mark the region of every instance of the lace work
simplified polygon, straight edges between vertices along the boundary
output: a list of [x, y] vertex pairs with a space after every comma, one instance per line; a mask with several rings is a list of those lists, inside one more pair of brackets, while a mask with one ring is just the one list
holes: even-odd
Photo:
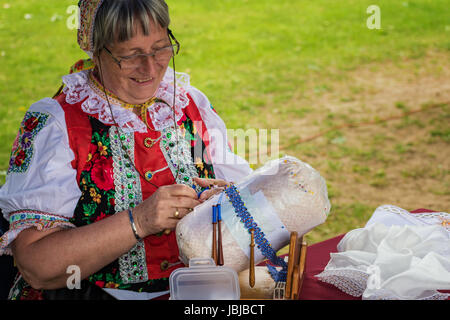
[[[363, 297], [363, 299], [372, 300], [402, 300], [402, 298], [394, 294], [391, 290], [387, 290], [380, 288], [376, 288], [371, 290], [367, 290], [368, 286], [368, 281], [371, 275], [360, 270], [338, 269], [326, 270], [315, 276], [320, 280], [326, 283], [329, 283], [345, 293], [355, 297]], [[428, 296], [418, 299], [419, 300], [446, 300], [450, 295], [446, 293], [442, 293], [437, 291], [430, 291]]]
[[[89, 78], [89, 71], [83, 71], [76, 73], [67, 75], [62, 78], [65, 85], [63, 92], [66, 96], [66, 103], [73, 104], [82, 102], [81, 109], [88, 114], [97, 116], [100, 121], [107, 125], [112, 125], [114, 122], [111, 112], [103, 92], [96, 87]], [[169, 126], [173, 125], [173, 114], [172, 110], [173, 96], [173, 70], [169, 67], [155, 95], [156, 98], [166, 101], [169, 105], [159, 102], [151, 105], [148, 109], [154, 128], [159, 131]], [[125, 132], [147, 132], [147, 127], [132, 110], [122, 108], [117, 100], [108, 97], [114, 118], [121, 129]], [[189, 75], [181, 73], [176, 73], [177, 85], [175, 100], [175, 113], [177, 122], [183, 117], [183, 110], [189, 103], [189, 99], [187, 95], [187, 91], [189, 87]]]
[[[149, 107], [148, 110], [150, 117], [155, 129], [159, 131], [173, 125], [173, 113], [172, 108], [174, 92], [174, 84], [173, 69], [169, 68], [164, 77], [155, 95], [158, 98], [168, 103], [169, 105], [161, 102], [157, 102]], [[177, 123], [183, 116], [183, 110], [189, 103], [189, 99], [187, 96], [186, 88], [189, 88], [189, 75], [181, 73], [176, 73], [177, 78], [176, 83], [175, 108], [175, 116]]]
[[342, 291], [352, 296], [357, 297], [361, 296], [366, 288], [367, 280], [369, 277], [369, 275], [361, 271], [344, 269], [342, 270], [336, 270], [330, 271], [326, 270], [316, 276], [320, 280], [324, 282], [328, 283], [336, 287]]
[[[413, 224], [397, 225], [388, 226], [378, 222], [365, 227], [349, 231], [337, 245], [338, 252], [330, 254], [330, 259], [323, 272], [315, 276], [320, 280], [336, 287], [347, 294], [369, 300], [438, 300], [447, 299], [450, 295], [436, 291], [440, 289], [445, 290], [449, 288], [450, 276], [448, 269], [450, 253], [448, 249], [450, 244], [450, 237], [446, 229], [435, 223], [425, 224], [415, 217], [416, 214], [405, 213], [403, 209], [393, 206], [388, 210], [385, 206], [377, 208], [379, 215], [388, 214], [379, 217], [389, 217], [391, 212], [397, 214], [407, 214]], [[428, 217], [423, 219], [436, 219], [435, 215], [427, 213]]]
[[[70, 104], [78, 103], [84, 100], [81, 106], [82, 110], [88, 114], [97, 116], [99, 121], [100, 121], [104, 124], [110, 125], [114, 124], [113, 118], [107, 102], [102, 94], [93, 90], [94, 85], [90, 86], [89, 81], [88, 71], [81, 71], [81, 72], [64, 76], [62, 81], [65, 85], [63, 92], [66, 96], [66, 102]], [[124, 131], [129, 132], [137, 131], [140, 132], [146, 132], [146, 126], [132, 111], [122, 108], [111, 100], [111, 108], [115, 119], [118, 124]]]
[[389, 212], [400, 215], [406, 219], [406, 220], [410, 221], [416, 225], [435, 225], [437, 224], [443, 226], [450, 233], [450, 214], [445, 212], [431, 212], [415, 213], [411, 213], [404, 209], [393, 205], [384, 205], [377, 208], [377, 210], [381, 210]]
[[[139, 175], [131, 164], [134, 160], [134, 133], [120, 133], [116, 127], [110, 127], [110, 138], [113, 161], [113, 167], [115, 190], [115, 211], [119, 212], [129, 208], [133, 208], [142, 201], [141, 187]], [[120, 275], [124, 284], [144, 282], [148, 280], [145, 249], [143, 241], [139, 241], [131, 250], [119, 258]], [[123, 154], [128, 154], [129, 159], [124, 159]], [[125, 150], [122, 151], [122, 145]]]
[[[379, 289], [375, 292], [373, 292], [369, 295], [364, 294], [362, 299], [369, 300], [403, 300], [402, 298], [392, 293], [392, 291], [381, 289]], [[450, 295], [450, 294], [438, 292], [436, 291], [430, 291], [428, 296], [418, 299], [416, 300], [447, 300]]]

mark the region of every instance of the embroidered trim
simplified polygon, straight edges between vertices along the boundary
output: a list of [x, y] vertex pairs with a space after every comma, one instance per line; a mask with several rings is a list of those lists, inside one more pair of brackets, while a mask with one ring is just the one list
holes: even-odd
[[366, 289], [367, 281], [370, 276], [366, 273], [361, 271], [355, 270], [348, 270], [345, 269], [341, 270], [336, 270], [330, 271], [326, 270], [319, 274], [314, 277], [316, 277], [323, 282], [330, 284], [336, 287], [345, 293], [355, 297], [360, 297]]
[[392, 205], [383, 205], [379, 207], [378, 206], [377, 210], [382, 210], [390, 212], [394, 214], [400, 215], [406, 219], [416, 224], [419, 222], [425, 225], [435, 225], [437, 224], [443, 226], [450, 233], [450, 214], [445, 212], [434, 212], [412, 213], [402, 208]]
[[[178, 184], [185, 184], [190, 186], [194, 186], [197, 192], [201, 191], [200, 187], [193, 183], [193, 178], [198, 177], [198, 173], [192, 161], [191, 154], [191, 148], [188, 142], [184, 137], [183, 132], [178, 129], [176, 130], [172, 127], [164, 129], [161, 133], [160, 147], [164, 156], [175, 179]], [[178, 142], [179, 144], [177, 148], [177, 133], [178, 135]], [[179, 164], [178, 176], [177, 173], [177, 168]]]
[[11, 156], [9, 164], [8, 174], [12, 172], [22, 173], [27, 171], [31, 162], [33, 155], [34, 140], [39, 131], [44, 127], [48, 120], [49, 116], [48, 114], [39, 112], [26, 112], [20, 128], [13, 145]]
[[21, 231], [31, 227], [35, 227], [39, 230], [44, 230], [57, 227], [68, 228], [75, 228], [74, 224], [70, 223], [69, 218], [48, 213], [32, 210], [21, 210], [10, 213], [10, 229], [0, 237], [0, 253], [12, 254], [11, 250], [9, 247], [10, 243], [14, 240]]
[[[134, 134], [130, 133], [119, 133], [116, 127], [110, 127], [110, 139], [113, 162], [113, 169], [115, 189], [116, 190], [115, 199], [115, 207], [116, 213], [130, 208], [134, 208], [138, 203], [142, 202], [141, 186], [140, 182], [139, 175], [131, 164], [131, 160], [134, 164]], [[126, 155], [131, 157], [129, 160], [122, 157]], [[123, 146], [126, 150], [121, 150]]]
[[[361, 297], [366, 289], [368, 280], [370, 276], [368, 273], [359, 270], [337, 269], [332, 270], [326, 270], [314, 277], [316, 277], [323, 282], [330, 284], [334, 286], [345, 293], [355, 297]], [[383, 289], [378, 289], [368, 298], [371, 300], [401, 300], [401, 298], [397, 296], [391, 291]], [[437, 291], [431, 291], [430, 295], [418, 300], [446, 300], [450, 295], [446, 293], [442, 293]]]
[[[380, 289], [381, 290], [377, 290], [377, 292], [373, 294], [368, 297], [362, 296], [367, 300], [404, 300], [404, 298], [399, 297], [388, 290]], [[416, 300], [447, 300], [450, 296], [450, 294], [446, 293], [442, 293], [438, 291], [431, 291], [430, 295], [425, 297], [419, 298]]]
[[[99, 120], [106, 125], [110, 125], [114, 124], [113, 118], [107, 102], [104, 93], [97, 89], [89, 78], [89, 71], [84, 71], [67, 75], [62, 78], [65, 85], [63, 92], [66, 96], [66, 103], [73, 104], [83, 101], [81, 106], [82, 110], [88, 114], [97, 116]], [[148, 107], [148, 111], [155, 130], [161, 130], [169, 126], [173, 125], [173, 113], [172, 109], [173, 97], [173, 70], [169, 67], [154, 96], [159, 99], [167, 102], [169, 106], [162, 102], [158, 102]], [[117, 101], [110, 99], [111, 107], [114, 117], [120, 128], [126, 132], [147, 132], [147, 128], [143, 121], [135, 114], [130, 110], [121, 107]], [[177, 123], [183, 116], [183, 110], [189, 103], [189, 99], [187, 95], [187, 91], [189, 87], [189, 75], [181, 73], [176, 73], [177, 85], [175, 100], [175, 114]]]
[[139, 283], [143, 282], [148, 281], [148, 276], [146, 260], [146, 254], [144, 245], [144, 241], [138, 241], [134, 247], [130, 251], [123, 255], [119, 259], [119, 263], [120, 275], [122, 279], [123, 284], [130, 284]]
[[[113, 167], [115, 190], [115, 211], [119, 212], [129, 208], [133, 208], [142, 201], [141, 185], [139, 175], [131, 164], [134, 163], [134, 133], [122, 133], [121, 135], [116, 127], [110, 127], [110, 140], [113, 162]], [[145, 248], [143, 240], [137, 242], [135, 246], [128, 252], [119, 258], [119, 263], [120, 275], [124, 284], [146, 282], [148, 279]], [[124, 158], [125, 154], [129, 156], [129, 160]], [[122, 145], [125, 150], [121, 151]]]

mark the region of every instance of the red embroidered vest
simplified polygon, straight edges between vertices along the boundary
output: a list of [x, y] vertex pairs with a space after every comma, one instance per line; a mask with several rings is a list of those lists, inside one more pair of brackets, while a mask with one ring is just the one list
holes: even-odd
[[[66, 103], [64, 94], [60, 94], [56, 99], [64, 110], [70, 146], [75, 155], [72, 166], [77, 172], [77, 181], [82, 193], [72, 220], [76, 226], [80, 226], [95, 222], [115, 213], [114, 207], [117, 197], [117, 187], [114, 182], [113, 160], [111, 156], [111, 139], [109, 131], [110, 126], [102, 123], [94, 116], [86, 114], [81, 108], [83, 101], [73, 105]], [[122, 281], [119, 270], [120, 266], [117, 260], [90, 277], [88, 279], [101, 287], [106, 287], [133, 290], [154, 291], [165, 290], [169, 287], [167, 279], [172, 271], [184, 265], [179, 263], [179, 254], [175, 234], [173, 231], [169, 235], [163, 234], [149, 236], [144, 239], [145, 247], [145, 258], [148, 280], [141, 283], [126, 284]], [[199, 177], [214, 178], [214, 174], [210, 159], [209, 152], [203, 152], [209, 148], [209, 139], [206, 127], [192, 98], [189, 96], [190, 103], [184, 110], [184, 116], [177, 124], [182, 127], [191, 142], [192, 160]], [[134, 132], [134, 163], [137, 170], [143, 175], [147, 172], [156, 170], [168, 166], [167, 161], [159, 145], [160, 141], [149, 148], [148, 138], [155, 140], [163, 133], [149, 129], [146, 133]], [[151, 182], [157, 186], [162, 186], [176, 183], [171, 170], [167, 169], [154, 174]], [[142, 200], [147, 199], [156, 191], [155, 187], [149, 183], [142, 177], [138, 177], [142, 193]], [[199, 157], [194, 156], [193, 148], [199, 149], [197, 144], [201, 144]]]

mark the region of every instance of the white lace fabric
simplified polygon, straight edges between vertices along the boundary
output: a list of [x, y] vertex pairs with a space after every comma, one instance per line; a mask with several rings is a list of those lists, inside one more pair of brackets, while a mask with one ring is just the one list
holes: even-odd
[[[91, 115], [97, 116], [98, 120], [107, 125], [113, 125], [115, 120], [121, 129], [125, 132], [138, 132], [142, 133], [147, 132], [147, 128], [144, 122], [139, 119], [139, 117], [130, 110], [124, 108], [114, 99], [109, 98], [111, 110], [105, 97], [104, 93], [98, 90], [89, 78], [89, 71], [83, 71], [76, 73], [67, 75], [62, 78], [65, 85], [63, 92], [66, 96], [66, 102], [70, 104], [75, 104], [83, 101], [81, 106], [83, 111]], [[156, 92], [155, 97], [167, 103], [158, 102], [150, 106], [148, 110], [153, 125], [156, 131], [160, 131], [169, 126], [173, 125], [173, 114], [172, 107], [174, 95], [174, 80], [173, 69], [168, 68], [165, 75]], [[190, 88], [189, 75], [177, 72], [176, 75], [175, 115], [177, 123], [183, 116], [183, 110], [189, 103], [189, 99], [187, 93]]]
[[348, 232], [338, 244], [338, 253], [330, 253], [330, 260], [323, 272], [315, 276], [320, 280], [333, 285], [347, 294], [369, 300], [446, 300], [450, 294], [442, 293], [437, 290], [450, 290], [450, 234], [445, 224], [439, 223], [444, 218], [449, 218], [449, 214], [444, 212], [417, 214], [412, 214], [401, 208], [389, 205], [385, 205], [378, 208], [365, 227]]

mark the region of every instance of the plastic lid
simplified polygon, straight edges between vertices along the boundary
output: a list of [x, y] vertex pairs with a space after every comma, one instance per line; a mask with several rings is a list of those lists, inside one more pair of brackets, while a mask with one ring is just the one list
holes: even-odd
[[212, 258], [197, 258], [189, 260], [189, 268], [180, 268], [171, 273], [169, 280], [170, 286], [170, 300], [236, 300], [240, 299], [240, 290], [237, 272], [230, 268], [221, 266], [216, 266]]

